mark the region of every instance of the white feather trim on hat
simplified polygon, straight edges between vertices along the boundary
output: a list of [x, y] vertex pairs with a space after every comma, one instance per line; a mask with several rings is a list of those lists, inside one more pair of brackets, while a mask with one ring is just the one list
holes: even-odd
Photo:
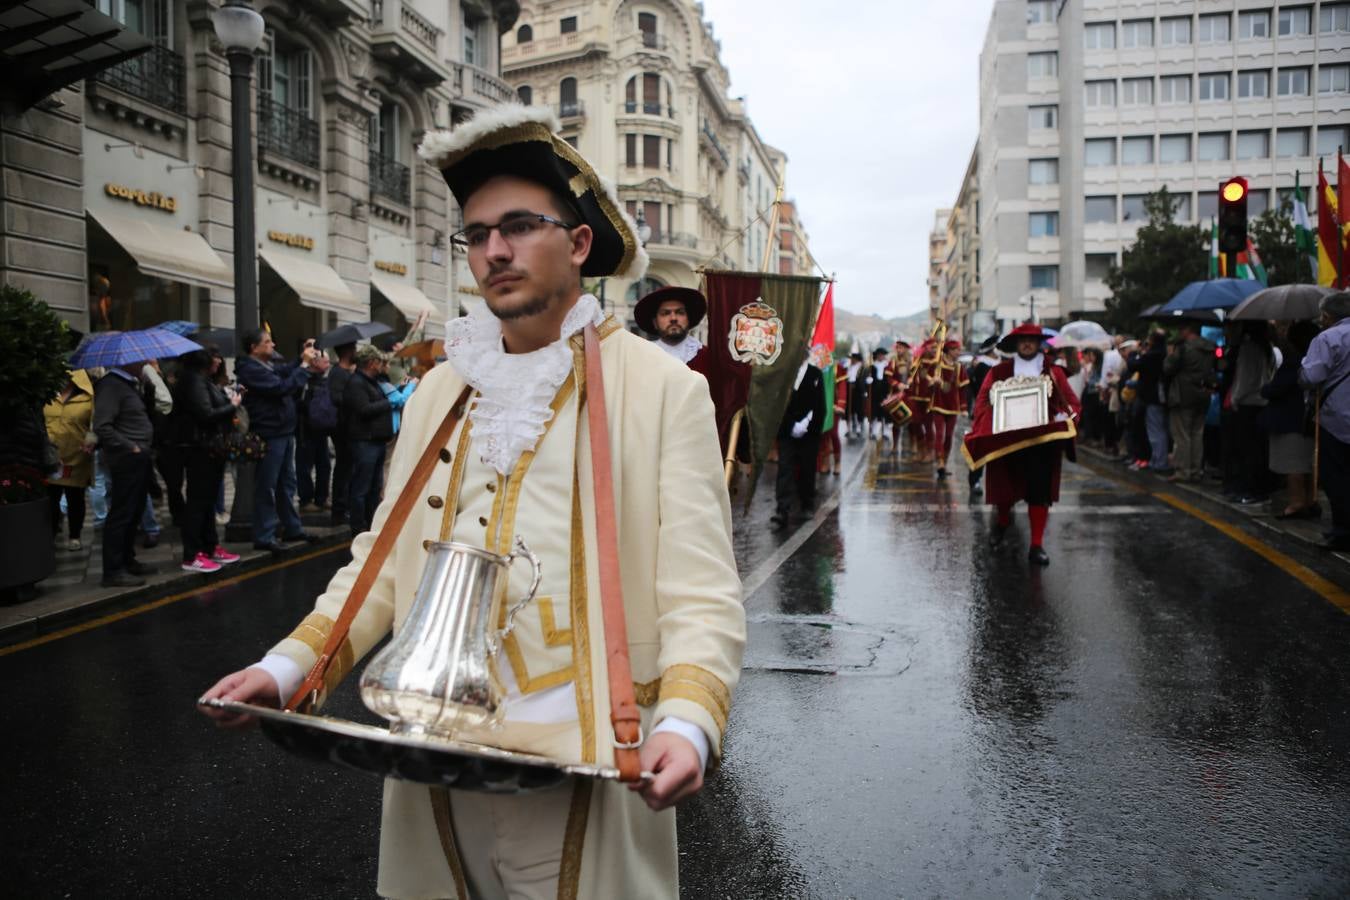
[[448, 157], [469, 147], [485, 136], [500, 129], [530, 123], [537, 123], [546, 126], [550, 132], [557, 133], [561, 124], [549, 106], [527, 106], [517, 103], [508, 103], [477, 112], [471, 119], [452, 130], [440, 130], [427, 133], [418, 148], [418, 155], [439, 169]]
[[614, 273], [618, 277], [626, 277], [637, 281], [643, 278], [649, 266], [650, 260], [638, 234], [638, 228], [635, 221], [628, 213], [623, 203], [619, 200], [614, 182], [610, 179], [597, 173], [598, 178], [608, 200], [616, 210], [633, 237], [636, 245], [636, 252], [632, 261], [625, 271]]

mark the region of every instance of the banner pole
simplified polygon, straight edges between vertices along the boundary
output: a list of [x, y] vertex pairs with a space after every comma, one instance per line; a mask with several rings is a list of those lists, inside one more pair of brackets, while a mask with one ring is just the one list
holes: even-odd
[[725, 460], [725, 478], [726, 484], [729, 489], [736, 470], [736, 452], [741, 424], [745, 414], [745, 410], [743, 407], [734, 414], [729, 430], [729, 437]]
[[775, 233], [780, 216], [780, 210], [784, 191], [783, 174], [778, 172], [779, 176], [768, 228], [768, 234], [761, 267], [761, 271], [766, 274], [770, 273], [769, 265], [770, 265]]

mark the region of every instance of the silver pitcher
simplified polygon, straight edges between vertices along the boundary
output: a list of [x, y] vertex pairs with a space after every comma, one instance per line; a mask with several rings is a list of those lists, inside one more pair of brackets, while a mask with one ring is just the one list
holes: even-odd
[[[359, 682], [363, 702], [372, 711], [389, 720], [393, 734], [448, 737], [463, 729], [495, 726], [500, 720], [504, 691], [498, 670], [502, 641], [513, 629], [516, 615], [535, 597], [541, 580], [541, 563], [518, 536], [512, 553], [506, 557], [459, 542], [428, 542], [428, 555], [411, 610], [391, 642], [369, 663]], [[509, 567], [518, 558], [527, 558], [534, 570], [529, 592], [511, 605], [500, 630], [495, 625], [505, 598]]]

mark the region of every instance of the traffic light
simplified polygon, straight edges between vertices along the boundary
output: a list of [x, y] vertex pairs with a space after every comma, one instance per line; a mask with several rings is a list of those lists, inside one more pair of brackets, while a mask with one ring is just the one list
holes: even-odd
[[1220, 253], [1233, 254], [1246, 251], [1248, 214], [1247, 210], [1248, 190], [1248, 180], [1242, 177], [1234, 177], [1221, 185], [1219, 195], [1218, 228]]

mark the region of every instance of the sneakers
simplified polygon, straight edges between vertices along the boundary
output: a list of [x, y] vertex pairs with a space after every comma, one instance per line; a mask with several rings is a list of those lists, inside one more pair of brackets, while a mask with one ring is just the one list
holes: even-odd
[[198, 553], [192, 562], [185, 562], [181, 564], [181, 569], [188, 572], [209, 573], [219, 572], [222, 566], [214, 561], [203, 553]]
[[56, 540], [56, 549], [72, 552], [79, 551], [83, 549], [81, 541], [78, 539], [73, 538], [66, 540]]
[[221, 565], [228, 565], [239, 561], [241, 557], [226, 550], [223, 546], [217, 545], [209, 556], [210, 560]]

